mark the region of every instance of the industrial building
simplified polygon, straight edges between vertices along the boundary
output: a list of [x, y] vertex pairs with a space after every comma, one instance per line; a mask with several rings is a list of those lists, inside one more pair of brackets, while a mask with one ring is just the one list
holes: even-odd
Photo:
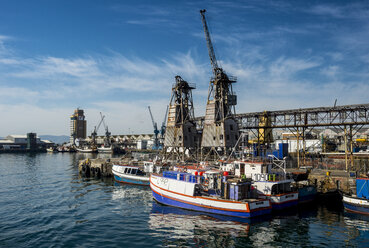
[[70, 116], [70, 143], [73, 144], [76, 139], [86, 139], [87, 135], [87, 123], [85, 119], [84, 112], [82, 109], [77, 108], [74, 112], [74, 114]]
[[33, 152], [42, 151], [46, 151], [46, 148], [51, 147], [55, 145], [53, 142], [46, 140], [42, 140], [34, 133], [29, 133], [26, 135], [9, 135], [4, 138], [6, 139], [0, 139], [0, 152], [20, 152], [35, 151]]
[[192, 95], [192, 90], [196, 88], [195, 84], [191, 84], [184, 80], [179, 76], [175, 77], [176, 82], [172, 88], [171, 100], [170, 100], [167, 124], [165, 131], [164, 148], [164, 157], [167, 159], [175, 159], [181, 156], [181, 160], [185, 160], [185, 154], [193, 159], [198, 147], [198, 140], [199, 140], [194, 119], [194, 111]]

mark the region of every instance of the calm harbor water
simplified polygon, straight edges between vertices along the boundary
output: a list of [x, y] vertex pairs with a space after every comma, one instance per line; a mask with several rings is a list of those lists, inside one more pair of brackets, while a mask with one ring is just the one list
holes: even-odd
[[369, 247], [369, 218], [343, 212], [341, 207], [318, 206], [298, 209], [294, 211], [250, 222], [231, 219], [219, 216], [206, 216], [200, 213], [187, 211], [160, 205], [153, 201], [150, 189], [146, 187], [116, 184], [112, 180], [90, 179], [80, 177], [78, 173], [77, 160], [89, 155], [77, 154], [39, 154], [35, 155], [19, 154], [0, 154], [0, 247], [164, 247], [294, 247]]

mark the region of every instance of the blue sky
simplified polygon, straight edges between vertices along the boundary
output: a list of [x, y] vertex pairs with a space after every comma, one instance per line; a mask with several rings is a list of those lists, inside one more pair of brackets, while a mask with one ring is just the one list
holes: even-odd
[[367, 1], [119, 1], [91, 0], [87, 1], [19, 1], [2, 0], [0, 4], [0, 111], [2, 118], [0, 136], [31, 131], [41, 134], [69, 134], [69, 116], [77, 106], [85, 110], [89, 133], [99, 120], [99, 112], [102, 111], [113, 134], [153, 132], [147, 106], [150, 105], [157, 123], [162, 123], [176, 74], [197, 86], [193, 93], [196, 115], [203, 115], [211, 70], [199, 10], [205, 8], [218, 61], [228, 74], [239, 78], [234, 88], [238, 97], [236, 113], [333, 105], [336, 98], [338, 105], [368, 103], [369, 80], [369, 5]]

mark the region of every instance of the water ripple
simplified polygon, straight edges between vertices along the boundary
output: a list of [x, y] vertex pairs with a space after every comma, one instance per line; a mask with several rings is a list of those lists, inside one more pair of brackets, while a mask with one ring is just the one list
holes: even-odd
[[161, 205], [153, 201], [151, 190], [147, 187], [117, 184], [111, 179], [104, 180], [79, 177], [77, 163], [83, 156], [79, 154], [40, 154], [31, 156], [23, 154], [0, 154], [0, 247], [148, 247], [313, 247], [339, 247], [343, 246], [362, 247], [369, 247], [369, 218], [343, 213], [341, 209], [332, 211], [323, 206], [297, 210], [258, 220], [243, 220], [188, 211]]

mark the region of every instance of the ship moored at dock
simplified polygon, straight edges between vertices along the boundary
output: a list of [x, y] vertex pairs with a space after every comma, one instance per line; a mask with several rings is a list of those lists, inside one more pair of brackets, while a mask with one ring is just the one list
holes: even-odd
[[114, 176], [114, 178], [117, 182], [124, 183], [140, 185], [150, 185], [149, 178], [149, 174], [140, 169], [138, 166], [122, 165], [113, 165], [112, 168], [112, 172]]
[[272, 164], [268, 163], [247, 161], [234, 161], [233, 164], [234, 166], [235, 176], [251, 178], [252, 180], [252, 185], [257, 192], [259, 198], [264, 199], [270, 199], [274, 211], [275, 210], [279, 210], [297, 205], [298, 201], [298, 192], [292, 190], [291, 184], [294, 180], [286, 178], [286, 174], [284, 170], [277, 172], [272, 172]]
[[346, 195], [348, 194], [343, 194], [343, 199], [342, 199], [344, 207], [346, 211], [351, 212], [362, 214], [369, 215], [369, 178], [356, 178], [356, 194]]
[[257, 199], [251, 198], [251, 183], [247, 182], [237, 183], [239, 182], [229, 183], [223, 183], [221, 189], [214, 189], [211, 191], [210, 182], [205, 180], [202, 184], [201, 177], [188, 173], [169, 171], [171, 172], [164, 172], [163, 175], [151, 174], [150, 179], [150, 186], [152, 190], [154, 199], [162, 204], [191, 210], [223, 215], [239, 217], [244, 218], [248, 218], [265, 215], [271, 213], [271, 205], [269, 200]]

